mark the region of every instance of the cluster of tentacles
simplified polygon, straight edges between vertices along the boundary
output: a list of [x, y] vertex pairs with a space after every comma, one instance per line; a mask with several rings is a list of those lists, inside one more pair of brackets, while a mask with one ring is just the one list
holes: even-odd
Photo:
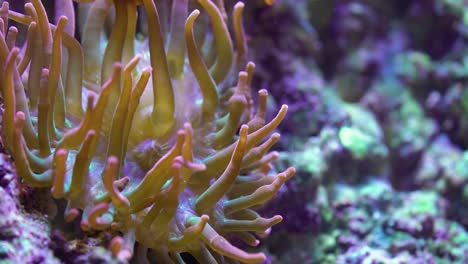
[[[265, 260], [264, 253], [250, 253], [232, 245], [225, 237], [234, 237], [251, 246], [257, 246], [260, 240], [282, 217], [263, 218], [252, 209], [271, 199], [283, 183], [295, 173], [293, 167], [274, 176], [270, 163], [278, 157], [278, 153], [268, 151], [279, 138], [279, 133], [272, 133], [285, 116], [288, 107], [284, 105], [270, 122], [265, 122], [267, 90], [258, 92], [259, 103], [256, 112], [250, 89], [255, 64], [246, 61], [247, 47], [242, 21], [243, 2], [238, 2], [232, 9], [233, 39], [228, 30], [228, 16], [222, 0], [175, 0], [169, 1], [105, 0], [85, 1], [75, 10], [72, 0], [55, 1], [54, 21], [49, 21], [47, 12], [40, 0], [33, 0], [24, 6], [24, 13], [11, 10], [7, 1], [0, 7], [0, 62], [3, 70], [0, 76], [3, 103], [2, 142], [14, 159], [17, 172], [23, 182], [33, 187], [48, 187], [54, 198], [68, 200], [64, 220], [71, 221], [80, 217], [82, 230], [103, 230], [118, 234], [109, 245], [112, 253], [122, 259], [146, 257], [148, 250], [162, 263], [184, 263], [181, 253], [190, 253], [199, 263], [258, 263]], [[135, 240], [139, 244], [137, 254], [133, 252]], [[81, 41], [74, 39], [78, 30]]]

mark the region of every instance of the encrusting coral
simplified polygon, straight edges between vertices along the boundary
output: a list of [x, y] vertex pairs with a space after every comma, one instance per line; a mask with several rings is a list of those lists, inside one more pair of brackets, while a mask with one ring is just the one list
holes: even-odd
[[[267, 90], [259, 90], [259, 106], [255, 112], [250, 87], [255, 64], [246, 61], [247, 47], [242, 21], [243, 2], [238, 2], [232, 9], [233, 41], [228, 30], [226, 10], [223, 1], [200, 0], [196, 1], [182, 0], [165, 1], [137, 0], [114, 1], [108, 0], [81, 1], [77, 13], [77, 24], [72, 0], [55, 1], [55, 23], [50, 23], [42, 1], [33, 0], [25, 5], [25, 14], [9, 10], [8, 2], [3, 3], [0, 10], [0, 62], [3, 69], [0, 78], [4, 105], [2, 129], [2, 142], [14, 159], [17, 173], [27, 185], [34, 187], [50, 187], [53, 198], [68, 200], [64, 219], [70, 222], [80, 216], [82, 230], [102, 230], [123, 235], [112, 238], [109, 248], [117, 258], [126, 259], [132, 257], [135, 240], [139, 243], [136, 258], [145, 258], [150, 248], [162, 263], [185, 263], [180, 253], [189, 252], [199, 263], [258, 263], [265, 260], [264, 253], [249, 253], [231, 244], [224, 236], [234, 237], [251, 246], [259, 245], [258, 237], [268, 234], [271, 227], [281, 221], [282, 217], [263, 218], [252, 209], [272, 198], [284, 182], [294, 174], [294, 167], [272, 176], [270, 163], [278, 157], [277, 152], [267, 152], [279, 138], [278, 132], [268, 136], [285, 117], [288, 106], [284, 105], [269, 123], [265, 122]], [[27, 26], [25, 41], [16, 41], [19, 31], [15, 26], [9, 26], [9, 20]], [[80, 29], [81, 43], [74, 38], [76, 24], [85, 26]]]

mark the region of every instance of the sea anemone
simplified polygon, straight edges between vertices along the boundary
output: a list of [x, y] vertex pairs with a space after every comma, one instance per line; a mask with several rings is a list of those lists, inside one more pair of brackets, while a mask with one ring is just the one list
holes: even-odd
[[[66, 199], [65, 220], [70, 222], [80, 217], [82, 230], [103, 230], [115, 235], [109, 246], [112, 253], [120, 259], [128, 259], [133, 255], [134, 243], [138, 242], [137, 258], [145, 258], [150, 249], [162, 263], [184, 263], [181, 253], [190, 253], [199, 263], [258, 263], [265, 260], [264, 253], [249, 253], [231, 244], [225, 237], [233, 237], [251, 246], [259, 245], [258, 238], [268, 234], [271, 227], [283, 220], [280, 215], [265, 219], [253, 210], [273, 197], [283, 183], [294, 174], [294, 167], [272, 176], [270, 163], [278, 157], [278, 153], [268, 151], [279, 138], [278, 132], [270, 135], [285, 117], [287, 106], [283, 105], [271, 122], [265, 123], [267, 90], [258, 91], [259, 104], [256, 112], [251, 93], [251, 83], [255, 65], [246, 59], [248, 53], [242, 20], [244, 4], [239, 1], [232, 9], [233, 41], [227, 27], [228, 16], [223, 1], [200, 0], [196, 1], [108, 0], [82, 1], [78, 6], [76, 23], [74, 5], [71, 0], [55, 1], [55, 25], [49, 22], [47, 11], [39, 0], [33, 0], [24, 6], [25, 14], [10, 10], [8, 2], [3, 3], [0, 10], [0, 62], [3, 69], [0, 79], [3, 102], [2, 143], [13, 157], [18, 175], [30, 187], [49, 187], [54, 199]], [[27, 32], [22, 35], [16, 27], [8, 25], [10, 21], [27, 26]], [[75, 24], [79, 26], [80, 42], [75, 37]]]

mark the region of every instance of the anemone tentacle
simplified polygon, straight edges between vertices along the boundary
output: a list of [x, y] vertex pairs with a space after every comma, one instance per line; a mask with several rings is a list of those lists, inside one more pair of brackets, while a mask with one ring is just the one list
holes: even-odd
[[[266, 259], [264, 253], [250, 253], [231, 244], [225, 237], [230, 234], [251, 246], [257, 246], [261, 237], [282, 220], [280, 215], [264, 219], [252, 209], [272, 198], [284, 182], [294, 174], [294, 167], [274, 175], [270, 175], [271, 164], [277, 157], [277, 152], [269, 152], [281, 135], [273, 132], [285, 117], [288, 107], [283, 104], [276, 117], [266, 123], [267, 90], [259, 90], [259, 106], [255, 112], [251, 87], [255, 64], [248, 61], [247, 41], [242, 18], [244, 3], [238, 2], [233, 9], [233, 40], [227, 26], [228, 19], [223, 0], [203, 0], [173, 0], [170, 14], [162, 7], [168, 5], [168, 1], [136, 0], [115, 1], [97, 0], [78, 10], [76, 20], [85, 22], [76, 24], [72, 1], [56, 2], [54, 19], [52, 24], [41, 1], [33, 0], [25, 5], [25, 14], [14, 12], [5, 1], [0, 8], [0, 33], [1, 93], [4, 105], [2, 124], [2, 142], [15, 160], [16, 169], [23, 182], [33, 187], [49, 187], [54, 199], [66, 199], [65, 220], [70, 222], [79, 217], [83, 231], [97, 230], [117, 234], [110, 242], [109, 249], [119, 259], [142, 259], [150, 249], [165, 263], [184, 263], [181, 253], [189, 253], [200, 263], [238, 262], [259, 263]], [[27, 27], [26, 33], [9, 24], [10, 19]], [[73, 37], [76, 30], [81, 33], [81, 43]], [[135, 241], [140, 246], [133, 252]]]

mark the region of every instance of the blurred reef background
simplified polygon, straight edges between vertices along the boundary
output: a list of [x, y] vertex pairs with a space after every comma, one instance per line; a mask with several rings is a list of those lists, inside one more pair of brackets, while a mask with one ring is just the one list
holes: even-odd
[[311, 0], [307, 1], [280, 1], [271, 9], [255, 9], [251, 18], [255, 26], [250, 32], [257, 62], [262, 68], [257, 77], [258, 87], [269, 87], [276, 104], [287, 103], [292, 111], [282, 129], [280, 168], [290, 165], [296, 166], [298, 172], [278, 197], [263, 210], [272, 214], [280, 212], [285, 216], [284, 222], [276, 228], [264, 245], [270, 253], [272, 263], [468, 263], [468, 2], [461, 0], [376, 0], [346, 1]]
[[[258, 69], [253, 81], [255, 89], [269, 88], [270, 94], [270, 119], [281, 104], [289, 104], [289, 114], [280, 127], [282, 137], [276, 148], [281, 154], [275, 170], [281, 171], [290, 166], [296, 167], [297, 173], [261, 211], [266, 216], [283, 215], [284, 219], [260, 245], [269, 255], [268, 263], [468, 263], [468, 3], [462, 0], [278, 0], [273, 6], [267, 6], [258, 1], [246, 5], [245, 23], [252, 55]], [[27, 187], [17, 183], [8, 154], [1, 154], [0, 159], [0, 263], [108, 263], [117, 262], [105, 248], [94, 246], [109, 237], [83, 237], [73, 241], [60, 231], [60, 223], [50, 224], [63, 205], [53, 205], [44, 191]]]

